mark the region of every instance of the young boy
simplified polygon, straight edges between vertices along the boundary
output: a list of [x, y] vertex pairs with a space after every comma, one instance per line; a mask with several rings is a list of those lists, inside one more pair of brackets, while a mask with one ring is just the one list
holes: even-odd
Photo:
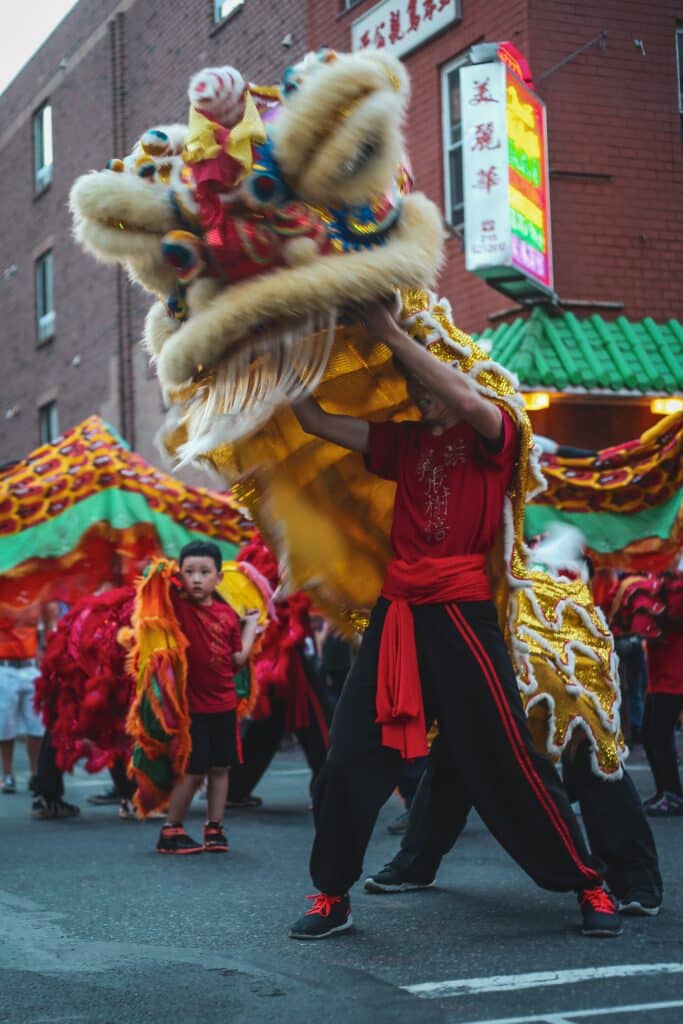
[[[235, 674], [248, 660], [257, 630], [259, 611], [248, 612], [241, 627], [237, 615], [214, 591], [222, 578], [220, 549], [213, 542], [193, 541], [181, 550], [179, 558], [180, 589], [171, 595], [179, 626], [189, 642], [187, 650], [187, 691], [190, 722], [191, 751], [185, 775], [174, 786], [170, 796], [167, 820], [160, 833], [156, 851], [166, 854], [192, 854], [202, 852], [227, 852], [229, 848], [222, 822], [228, 791], [228, 768], [238, 763]], [[204, 827], [203, 845], [186, 834], [183, 823], [193, 798], [205, 776], [208, 776], [208, 819]]]
[[461, 372], [435, 358], [402, 330], [385, 307], [377, 305], [363, 316], [369, 333], [389, 346], [408, 380], [410, 394], [422, 415], [422, 423], [375, 423], [325, 413], [310, 395], [294, 408], [302, 429], [364, 455], [369, 472], [397, 482], [391, 537], [393, 553], [382, 590], [335, 713], [328, 756], [314, 788], [315, 838], [311, 858], [311, 876], [320, 892], [310, 909], [291, 926], [292, 939], [320, 939], [349, 928], [352, 922], [348, 892], [361, 873], [364, 854], [379, 810], [401, 777], [402, 760], [426, 753], [426, 724], [437, 719], [450, 775], [498, 840], [537, 883], [554, 891], [575, 891], [579, 897], [585, 935], [620, 935], [622, 922], [592, 865], [576, 820], [551, 762], [534, 749], [510, 657], [499, 626], [484, 561], [495, 542], [517, 452], [517, 432], [512, 418], [475, 389]]

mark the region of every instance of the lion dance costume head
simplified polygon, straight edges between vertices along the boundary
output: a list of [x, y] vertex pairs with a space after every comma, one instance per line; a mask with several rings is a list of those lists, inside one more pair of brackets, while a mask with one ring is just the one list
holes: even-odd
[[302, 433], [289, 406], [305, 391], [313, 391], [324, 409], [370, 419], [416, 419], [419, 415], [385, 345], [369, 336], [348, 310], [394, 293], [402, 326], [438, 358], [457, 366], [479, 391], [506, 408], [520, 428], [519, 466], [507, 503], [500, 543], [491, 558], [501, 620], [508, 635], [523, 694], [546, 733], [549, 752], [559, 754], [579, 721], [590, 724], [596, 769], [606, 776], [620, 772], [621, 741], [611, 635], [580, 580], [562, 581], [527, 568], [522, 533], [524, 501], [545, 485], [533, 453], [531, 429], [513, 379], [452, 322], [450, 306], [431, 292], [442, 259], [443, 233], [440, 212], [414, 185], [402, 138], [409, 95], [408, 77], [399, 60], [378, 51], [344, 55], [323, 49], [286, 70], [279, 88], [248, 84], [234, 67], [206, 68], [190, 80], [188, 125], [157, 126], [144, 133], [129, 155], [77, 180], [70, 195], [77, 240], [99, 260], [125, 265], [131, 277], [157, 297], [146, 319], [145, 340], [171, 411], [161, 434], [168, 456], [204, 462], [220, 472], [275, 550], [292, 589], [305, 588], [338, 622], [355, 623], [376, 600], [388, 558], [394, 485], [365, 474], [359, 456]]

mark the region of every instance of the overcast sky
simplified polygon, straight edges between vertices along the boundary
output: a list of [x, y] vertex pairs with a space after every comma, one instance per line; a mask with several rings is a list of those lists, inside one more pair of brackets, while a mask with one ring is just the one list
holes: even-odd
[[9, 83], [40, 46], [66, 14], [78, 0], [15, 0], [0, 0], [0, 10], [2, 14], [2, 40], [0, 44], [0, 94]]

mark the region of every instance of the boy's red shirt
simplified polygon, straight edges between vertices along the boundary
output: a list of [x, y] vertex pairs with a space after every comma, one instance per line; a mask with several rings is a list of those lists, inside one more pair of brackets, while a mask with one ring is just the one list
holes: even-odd
[[486, 553], [493, 547], [502, 516], [505, 492], [510, 481], [517, 449], [517, 431], [510, 416], [503, 411], [503, 436], [499, 447], [491, 449], [469, 424], [462, 421], [437, 436], [423, 422], [371, 423], [366, 467], [377, 476], [397, 482], [391, 537], [392, 548], [396, 558], [410, 563], [424, 557], [433, 558]]
[[188, 670], [187, 675], [188, 709], [190, 713], [218, 713], [233, 710], [237, 707], [238, 701], [234, 683], [235, 669], [232, 655], [242, 650], [240, 621], [233, 609], [221, 601], [214, 599], [210, 605], [198, 605], [192, 602], [183, 591], [172, 590], [172, 599], [179, 626], [189, 642], [186, 653]]

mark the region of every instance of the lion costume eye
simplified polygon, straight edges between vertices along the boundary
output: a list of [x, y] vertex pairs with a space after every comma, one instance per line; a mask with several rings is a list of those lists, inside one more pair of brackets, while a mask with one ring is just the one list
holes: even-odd
[[295, 68], [290, 66], [285, 71], [282, 78], [281, 87], [282, 91], [286, 96], [298, 90], [301, 83], [301, 79]]
[[346, 177], [350, 177], [356, 174], [366, 166], [375, 155], [379, 148], [379, 140], [373, 138], [369, 138], [361, 143], [350, 157], [342, 163], [340, 170], [341, 174]]
[[288, 191], [281, 180], [275, 175], [265, 171], [253, 173], [245, 182], [245, 188], [249, 196], [260, 205], [278, 205], [288, 197]]

